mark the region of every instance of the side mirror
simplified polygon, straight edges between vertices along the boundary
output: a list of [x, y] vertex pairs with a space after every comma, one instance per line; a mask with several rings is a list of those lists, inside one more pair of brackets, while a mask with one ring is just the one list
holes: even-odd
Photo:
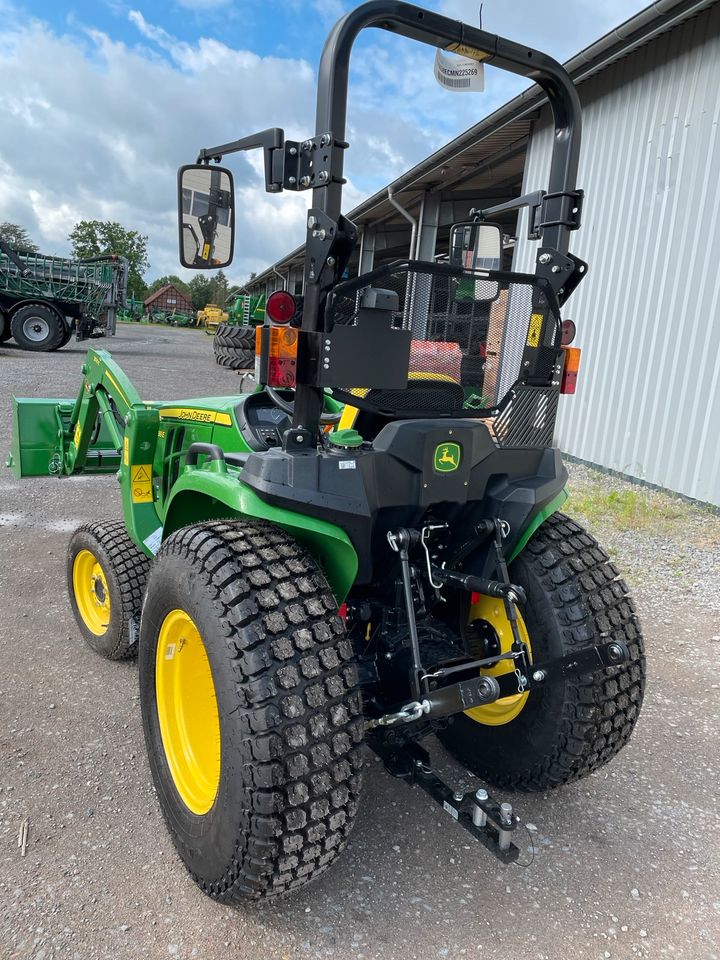
[[178, 170], [179, 258], [184, 267], [199, 269], [213, 269], [227, 266], [232, 262], [234, 247], [234, 188], [232, 175], [229, 170], [212, 165], [185, 165]]
[[498, 224], [479, 222], [458, 223], [452, 227], [450, 237], [450, 264], [468, 270], [500, 270], [502, 261], [502, 230]]

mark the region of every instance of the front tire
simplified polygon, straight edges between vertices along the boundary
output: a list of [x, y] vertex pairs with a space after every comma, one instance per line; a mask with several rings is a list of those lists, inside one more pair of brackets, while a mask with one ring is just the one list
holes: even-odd
[[225, 902], [279, 895], [307, 883], [326, 869], [345, 845], [356, 814], [360, 787], [362, 711], [353, 651], [326, 579], [308, 553], [285, 531], [258, 521], [215, 521], [179, 530], [165, 541], [152, 566], [142, 617], [139, 662], [143, 725], [152, 775], [168, 830], [189, 872], [206, 894]]
[[631, 659], [623, 665], [532, 690], [519, 713], [505, 722], [480, 722], [462, 713], [439, 735], [451, 753], [476, 775], [501, 788], [539, 792], [583, 778], [610, 761], [630, 739], [642, 704], [645, 681], [645, 661], [642, 633], [626, 586], [596, 540], [569, 517], [557, 513], [545, 521], [510, 568], [510, 579], [525, 589], [528, 600], [522, 612], [535, 663], [561, 656], [617, 638], [628, 645]]
[[69, 594], [73, 613], [85, 640], [95, 652], [110, 660], [123, 660], [133, 657], [137, 651], [142, 601], [150, 561], [130, 538], [122, 520], [90, 522], [75, 531], [69, 543], [67, 557], [67, 577]]

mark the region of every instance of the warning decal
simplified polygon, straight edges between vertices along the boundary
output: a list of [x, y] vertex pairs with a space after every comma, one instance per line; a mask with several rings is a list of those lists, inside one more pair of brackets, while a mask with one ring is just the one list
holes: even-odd
[[152, 487], [152, 464], [146, 464], [144, 465], [135, 465], [131, 466], [131, 485], [132, 501], [135, 503], [148, 502], [153, 502]]
[[527, 346], [535, 348], [539, 345], [543, 322], [543, 314], [539, 313], [533, 313], [531, 316], [527, 339]]

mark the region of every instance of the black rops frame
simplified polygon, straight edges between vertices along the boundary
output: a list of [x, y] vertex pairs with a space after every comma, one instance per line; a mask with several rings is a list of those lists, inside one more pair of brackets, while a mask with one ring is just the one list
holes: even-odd
[[[302, 143], [285, 142], [283, 132], [276, 128], [199, 153], [198, 162], [217, 160], [226, 153], [263, 147], [267, 191], [313, 188], [313, 203], [308, 215], [305, 261], [305, 291], [302, 330], [311, 333], [323, 332], [325, 297], [341, 276], [357, 238], [357, 229], [341, 213], [346, 123], [350, 53], [359, 32], [368, 27], [376, 27], [434, 46], [490, 62], [496, 67], [533, 79], [546, 93], [552, 110], [555, 127], [548, 188], [542, 204], [542, 218], [537, 231], [541, 240], [535, 275], [545, 277], [555, 291], [567, 297], [586, 267], [568, 254], [569, 235], [579, 224], [580, 193], [575, 189], [581, 138], [581, 108], [575, 87], [561, 64], [541, 52], [427, 10], [395, 0], [370, 0], [340, 19], [327, 37], [319, 65], [315, 137]], [[293, 428], [286, 435], [287, 450], [314, 450], [324, 392], [313, 383], [302, 382], [300, 373], [296, 389]]]

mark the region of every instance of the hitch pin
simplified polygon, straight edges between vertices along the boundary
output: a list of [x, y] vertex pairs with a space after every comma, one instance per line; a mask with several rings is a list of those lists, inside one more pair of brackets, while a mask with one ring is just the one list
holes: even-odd
[[510, 828], [513, 823], [513, 811], [512, 804], [508, 802], [500, 803], [500, 820], [501, 828], [498, 832], [498, 845], [500, 850], [506, 851], [510, 848], [511, 838], [511, 829], [503, 829], [503, 827]]
[[473, 825], [479, 828], [484, 828], [487, 823], [487, 815], [480, 804], [487, 801], [489, 797], [487, 790], [483, 789], [477, 789], [475, 796], [476, 803], [473, 807], [472, 818]]

